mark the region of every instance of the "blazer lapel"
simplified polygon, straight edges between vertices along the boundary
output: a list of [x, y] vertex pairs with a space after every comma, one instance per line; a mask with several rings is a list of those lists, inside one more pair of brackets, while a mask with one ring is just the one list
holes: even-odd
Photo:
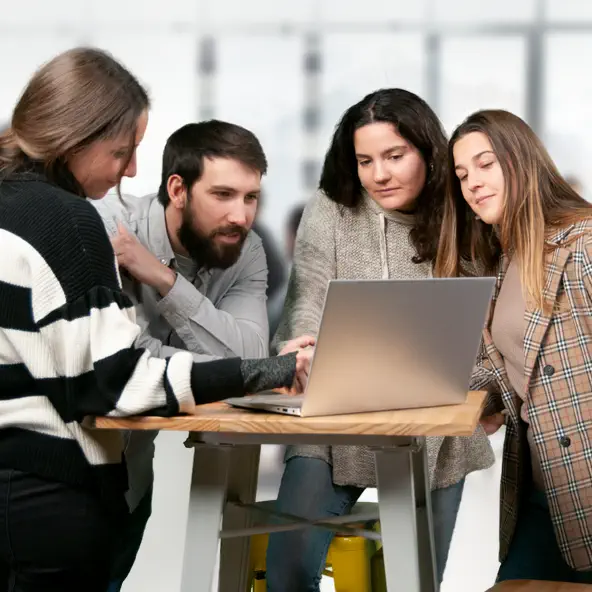
[[[526, 312], [527, 325], [524, 339], [525, 359], [525, 383], [527, 391], [529, 386], [541, 346], [553, 315], [553, 307], [548, 313], [536, 307], [534, 311]], [[571, 253], [569, 249], [557, 246], [547, 257], [545, 268], [546, 275], [544, 293], [546, 300], [554, 306], [557, 300], [559, 290], [565, 267]]]

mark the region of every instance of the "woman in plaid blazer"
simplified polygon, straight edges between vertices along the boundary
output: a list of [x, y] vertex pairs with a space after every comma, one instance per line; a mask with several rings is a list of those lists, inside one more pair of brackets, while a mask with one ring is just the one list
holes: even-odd
[[445, 277], [462, 275], [466, 261], [498, 277], [483, 338], [483, 348], [478, 361], [481, 385], [492, 393], [482, 422], [489, 434], [506, 422], [500, 502], [500, 569], [497, 580], [528, 579], [592, 583], [592, 373], [592, 205], [579, 196], [561, 176], [538, 137], [520, 118], [505, 111], [481, 111], [470, 116], [453, 134], [449, 147], [449, 179], [436, 273]]

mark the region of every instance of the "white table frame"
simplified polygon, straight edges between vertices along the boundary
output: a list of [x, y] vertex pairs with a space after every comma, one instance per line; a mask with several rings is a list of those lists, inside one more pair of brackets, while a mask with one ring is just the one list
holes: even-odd
[[[253, 509], [256, 495], [260, 447], [264, 444], [301, 444], [370, 446], [375, 452], [380, 520], [388, 592], [437, 592], [434, 543], [425, 438], [397, 436], [347, 435], [320, 434], [316, 435], [200, 432], [191, 432], [186, 446], [194, 448], [194, 455], [182, 579], [181, 592], [206, 592], [212, 589], [219, 541], [221, 545], [219, 579], [219, 592], [244, 592], [249, 589], [249, 536], [258, 532], [270, 532], [280, 529], [305, 527], [313, 523], [296, 519], [290, 524], [255, 526]], [[318, 526], [337, 529], [337, 525], [360, 521], [360, 515], [313, 522]], [[377, 532], [355, 531], [369, 538], [376, 538]], [[342, 532], [347, 526], [338, 526]]]

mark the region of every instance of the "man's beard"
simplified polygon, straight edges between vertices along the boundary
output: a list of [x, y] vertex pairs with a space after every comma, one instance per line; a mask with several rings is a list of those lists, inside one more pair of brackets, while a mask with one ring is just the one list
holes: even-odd
[[[236, 225], [231, 225], [218, 228], [206, 235], [196, 228], [191, 210], [187, 206], [183, 213], [183, 218], [181, 226], [178, 231], [178, 239], [191, 258], [200, 266], [209, 269], [215, 268], [226, 269], [235, 264], [239, 258], [248, 233], [246, 228]], [[240, 234], [241, 239], [234, 244], [222, 244], [216, 242], [216, 236]]]

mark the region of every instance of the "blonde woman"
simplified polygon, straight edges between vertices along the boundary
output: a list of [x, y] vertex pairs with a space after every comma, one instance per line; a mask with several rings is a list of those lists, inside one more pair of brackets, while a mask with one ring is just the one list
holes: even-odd
[[592, 349], [592, 206], [576, 193], [558, 171], [538, 137], [521, 118], [504, 111], [477, 111], [456, 129], [450, 142], [448, 160], [449, 182], [436, 267], [439, 276], [457, 276], [467, 260], [498, 277], [487, 327], [484, 332], [484, 350], [479, 363], [492, 394], [483, 424], [491, 434], [507, 419], [501, 488], [500, 547], [501, 565], [497, 580], [524, 579], [592, 583]]
[[96, 49], [74, 49], [57, 56], [34, 74], [15, 107], [9, 130], [0, 136], [0, 402], [0, 589], [18, 592], [105, 592], [108, 584], [112, 544], [126, 506], [127, 475], [122, 459], [122, 436], [116, 432], [95, 433], [84, 428], [83, 420], [86, 415], [124, 416], [144, 413], [170, 415], [192, 411], [196, 404], [269, 387], [291, 387], [300, 368], [305, 372], [309, 360], [305, 352], [264, 360], [225, 359], [199, 364], [186, 352], [176, 353], [166, 360], [153, 358], [148, 351], [133, 345], [140, 332], [131, 302], [123, 293], [113, 250], [99, 215], [85, 197], [100, 199], [121, 180], [136, 174], [136, 149], [147, 130], [149, 101], [146, 93], [133, 75], [111, 57]]

